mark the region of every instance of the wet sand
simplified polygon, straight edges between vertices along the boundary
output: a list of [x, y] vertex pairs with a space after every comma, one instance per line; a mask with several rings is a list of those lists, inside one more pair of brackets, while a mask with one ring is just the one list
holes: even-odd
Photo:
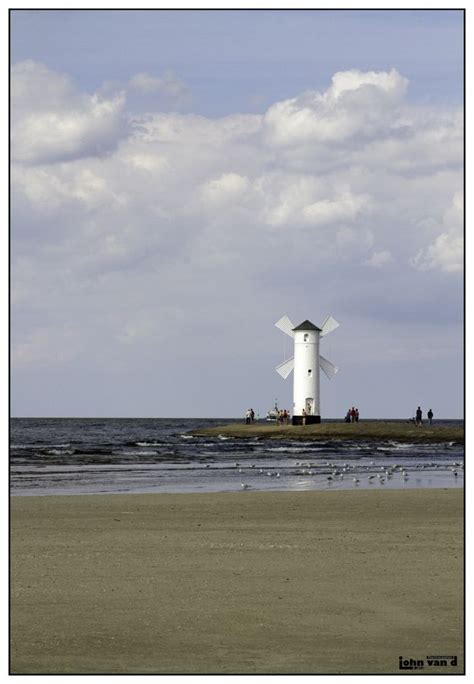
[[342, 422], [324, 423], [303, 426], [279, 425], [274, 422], [268, 422], [261, 420], [250, 424], [240, 423], [225, 424], [220, 426], [204, 428], [189, 433], [196, 436], [216, 436], [220, 435], [239, 438], [243, 437], [265, 439], [288, 439], [308, 441], [315, 440], [339, 439], [362, 440], [392, 440], [414, 443], [447, 442], [452, 441], [462, 443], [464, 440], [464, 426], [450, 426], [435, 424], [431, 426], [425, 422], [421, 427], [408, 422], [364, 421], [349, 424]]
[[[448, 673], [463, 672], [463, 491], [441, 490], [197, 494], [117, 495], [11, 498], [11, 673], [43, 673], [239, 673], [244, 674], [307, 673], [399, 673], [399, 657], [421, 659], [431, 655], [456, 655], [457, 663]], [[441, 674], [447, 669], [439, 667], [432, 671]]]

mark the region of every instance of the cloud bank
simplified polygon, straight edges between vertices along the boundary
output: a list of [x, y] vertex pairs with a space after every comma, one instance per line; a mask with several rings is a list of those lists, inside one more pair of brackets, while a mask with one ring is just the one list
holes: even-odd
[[[187, 89], [177, 75], [138, 73], [114, 92], [83, 93], [68, 77], [31, 60], [14, 65], [12, 72], [12, 245], [13, 367], [20, 372], [64, 366], [115, 371], [143, 359], [143, 367], [167, 365], [192, 378], [190, 397], [172, 399], [171, 414], [189, 410], [200, 381], [195, 364], [231, 364], [246, 356], [271, 368], [273, 360], [265, 348], [274, 333], [269, 327], [261, 343], [250, 338], [250, 331], [261, 329], [284, 313], [305, 318], [330, 313], [376, 326], [381, 317], [387, 319], [386, 338], [413, 307], [420, 307], [418, 325], [433, 325], [433, 298], [443, 291], [447, 309], [455, 309], [463, 270], [462, 111], [411, 105], [408, 99], [408, 80], [397, 72], [337, 72], [324, 92], [310, 91], [271, 105], [263, 114], [238, 114], [216, 119], [151, 109], [138, 112], [127, 104], [135, 91], [144, 95], [159, 92], [178, 102]], [[377, 353], [380, 341], [367, 345], [367, 357]], [[445, 339], [438, 349], [441, 357], [452, 342]], [[208, 397], [208, 413], [220, 413]], [[350, 349], [342, 344], [340, 351], [350, 359]]]

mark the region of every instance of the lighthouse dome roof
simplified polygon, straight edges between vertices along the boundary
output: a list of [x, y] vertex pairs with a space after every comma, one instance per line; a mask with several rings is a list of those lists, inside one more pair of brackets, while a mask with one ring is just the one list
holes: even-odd
[[306, 319], [306, 320], [293, 329], [293, 331], [300, 331], [311, 330], [320, 331], [321, 333], [321, 329], [313, 324], [313, 323]]

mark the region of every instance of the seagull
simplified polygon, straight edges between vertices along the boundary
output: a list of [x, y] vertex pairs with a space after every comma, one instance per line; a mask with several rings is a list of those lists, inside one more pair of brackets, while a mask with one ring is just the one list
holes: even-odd
[[277, 472], [276, 475], [277, 478], [281, 477], [280, 476], [280, 472]]
[[242, 489], [246, 489], [250, 488], [250, 485], [245, 483], [241, 483], [241, 487]]
[[358, 480], [355, 476], [353, 479], [353, 482], [357, 484], [358, 482], [359, 484], [359, 478]]

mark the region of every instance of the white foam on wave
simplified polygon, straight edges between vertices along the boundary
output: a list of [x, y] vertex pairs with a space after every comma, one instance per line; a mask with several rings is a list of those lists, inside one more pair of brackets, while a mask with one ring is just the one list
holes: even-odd
[[193, 435], [189, 435], [183, 434], [179, 436], [181, 437], [179, 438], [184, 439], [195, 439], [195, 436]]
[[149, 451], [140, 451], [134, 450], [136, 451], [128, 451], [118, 452], [117, 455], [124, 456], [143, 456], [156, 455], [159, 453], [155, 450], [156, 451], [147, 450]]
[[36, 449], [40, 447], [44, 447], [46, 446], [50, 449], [56, 448], [57, 449], [66, 449], [71, 447], [71, 443], [55, 443], [44, 445], [39, 445], [34, 443], [26, 444], [16, 444], [12, 443], [9, 448], [16, 449], [28, 449], [32, 448]]
[[300, 447], [287, 447], [283, 446], [281, 447], [277, 447], [267, 448], [266, 451], [275, 452], [300, 453], [304, 453], [308, 451], [308, 448]]
[[48, 449], [46, 454], [55, 455], [71, 455], [75, 453], [74, 450], [64, 449]]

